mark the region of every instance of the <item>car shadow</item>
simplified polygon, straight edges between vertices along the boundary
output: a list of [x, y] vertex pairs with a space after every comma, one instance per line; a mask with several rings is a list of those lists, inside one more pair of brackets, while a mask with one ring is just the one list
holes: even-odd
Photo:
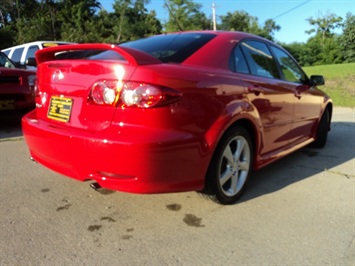
[[9, 138], [22, 137], [23, 133], [22, 134], [21, 121], [22, 117], [29, 111], [13, 111], [11, 112], [1, 112], [0, 115], [0, 140]]
[[311, 177], [317, 174], [328, 171], [342, 175], [346, 178], [350, 178], [354, 173], [345, 173], [329, 170], [353, 159], [355, 154], [355, 123], [349, 122], [333, 122], [332, 129], [329, 133], [326, 145], [323, 149], [318, 149], [307, 146], [253, 173], [250, 179], [246, 190], [237, 203], [248, 201], [280, 190], [286, 187]]

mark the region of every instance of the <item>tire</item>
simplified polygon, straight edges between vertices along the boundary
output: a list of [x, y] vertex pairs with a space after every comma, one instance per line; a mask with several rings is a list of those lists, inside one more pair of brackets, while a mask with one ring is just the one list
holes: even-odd
[[249, 178], [253, 163], [253, 148], [251, 139], [247, 131], [242, 126], [236, 126], [230, 130], [224, 135], [219, 143], [210, 163], [206, 178], [206, 182], [205, 191], [215, 200], [223, 205], [235, 203], [244, 191]]
[[329, 128], [330, 115], [328, 109], [325, 109], [325, 110], [322, 116], [317, 129], [316, 137], [315, 141], [311, 144], [311, 147], [318, 148], [323, 148], [325, 145], [327, 141], [327, 139]]

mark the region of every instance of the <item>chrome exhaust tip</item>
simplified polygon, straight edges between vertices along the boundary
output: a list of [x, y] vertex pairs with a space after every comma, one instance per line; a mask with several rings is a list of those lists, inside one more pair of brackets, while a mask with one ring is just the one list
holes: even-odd
[[35, 163], [37, 163], [37, 161], [32, 157], [30, 157], [30, 160]]
[[96, 182], [92, 183], [90, 185], [91, 189], [92, 188], [96, 191], [102, 187]]

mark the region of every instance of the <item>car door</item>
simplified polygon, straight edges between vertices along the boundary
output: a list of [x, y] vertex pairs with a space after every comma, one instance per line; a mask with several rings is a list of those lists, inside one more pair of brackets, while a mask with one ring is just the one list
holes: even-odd
[[284, 51], [274, 46], [270, 47], [277, 60], [281, 70], [283, 78], [291, 86], [294, 96], [294, 110], [292, 130], [290, 132], [290, 140], [296, 144], [309, 139], [315, 129], [319, 117], [321, 112], [322, 96], [315, 87], [311, 86], [307, 76], [292, 57]]
[[239, 78], [243, 79], [249, 92], [248, 99], [258, 111], [262, 125], [261, 132], [261, 143], [259, 152], [262, 156], [268, 153], [276, 153], [281, 149], [288, 145], [289, 141], [288, 135], [292, 127], [294, 93], [287, 83], [282, 80], [275, 60], [266, 43], [258, 40], [246, 40], [239, 43], [234, 50], [232, 58], [232, 68], [239, 74]]

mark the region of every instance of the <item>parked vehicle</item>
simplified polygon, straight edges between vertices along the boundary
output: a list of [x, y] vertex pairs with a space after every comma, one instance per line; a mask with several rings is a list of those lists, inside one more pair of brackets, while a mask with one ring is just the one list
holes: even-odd
[[44, 48], [50, 47], [67, 44], [71, 44], [67, 42], [47, 41], [35, 41], [37, 42], [32, 42], [19, 45], [7, 48], [2, 50], [12, 61], [20, 67], [24, 68], [35, 69], [33, 66], [28, 67], [27, 60], [30, 58], [34, 58], [35, 56], [35, 52]]
[[0, 52], [0, 112], [7, 110], [15, 110], [34, 109], [35, 105], [34, 89], [35, 71], [20, 69], [16, 68], [14, 64], [4, 53]]
[[[282, 157], [311, 143], [317, 147], [323, 147], [326, 142], [332, 114], [332, 100], [316, 86], [325, 84], [322, 76], [307, 76], [291, 55], [281, 47], [263, 38], [242, 32], [196, 31], [160, 35], [116, 45], [102, 44], [83, 44], [49, 48], [37, 52], [38, 68], [36, 90], [36, 109], [25, 116], [22, 121], [24, 134], [32, 159], [64, 175], [83, 181], [93, 180], [92, 186], [136, 193], [154, 193], [202, 190], [222, 204], [233, 204], [244, 190], [252, 170], [257, 170]], [[76, 54], [72, 59], [61, 60], [55, 57], [72, 52]]]

